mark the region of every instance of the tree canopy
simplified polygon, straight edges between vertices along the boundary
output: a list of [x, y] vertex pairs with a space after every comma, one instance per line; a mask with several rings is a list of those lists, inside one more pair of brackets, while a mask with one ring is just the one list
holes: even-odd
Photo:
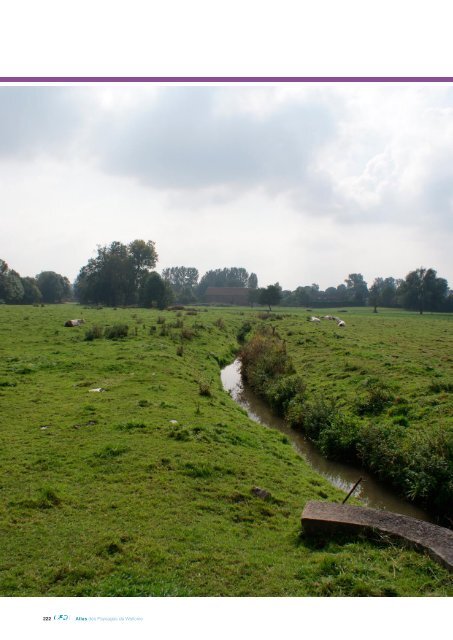
[[417, 310], [421, 315], [425, 310], [434, 311], [438, 311], [444, 306], [448, 295], [448, 284], [445, 279], [437, 277], [437, 272], [431, 268], [422, 267], [410, 272], [401, 283], [398, 292], [399, 297], [403, 306], [408, 309]]
[[60, 303], [64, 300], [70, 298], [71, 294], [71, 285], [67, 277], [65, 277], [53, 271], [43, 271], [36, 276], [36, 283], [42, 295], [43, 302], [50, 303]]
[[279, 304], [281, 300], [282, 296], [282, 289], [278, 282], [273, 285], [269, 285], [265, 288], [260, 289], [259, 302], [261, 304], [269, 306], [269, 311], [271, 311], [271, 307]]
[[77, 298], [84, 303], [104, 304], [108, 306], [117, 306], [133, 304], [138, 302], [140, 288], [146, 275], [156, 264], [158, 258], [155, 248], [155, 243], [151, 241], [136, 240], [127, 245], [115, 241], [107, 246], [98, 247], [96, 257], [90, 259], [86, 265], [81, 269], [75, 283], [75, 290]]
[[155, 306], [160, 309], [163, 309], [169, 305], [174, 300], [174, 294], [168, 281], [164, 280], [157, 272], [148, 272], [143, 276], [139, 291], [139, 302], [140, 306], [147, 307]]
[[198, 283], [199, 273], [197, 269], [193, 267], [187, 267], [181, 266], [179, 267], [175, 267], [167, 268], [162, 271], [162, 277], [170, 286], [177, 301], [183, 303], [188, 303], [196, 301], [196, 290]]
[[200, 281], [198, 288], [198, 296], [202, 299], [208, 287], [247, 287], [249, 275], [246, 269], [241, 267], [231, 267], [229, 268], [217, 269], [208, 271], [204, 274]]

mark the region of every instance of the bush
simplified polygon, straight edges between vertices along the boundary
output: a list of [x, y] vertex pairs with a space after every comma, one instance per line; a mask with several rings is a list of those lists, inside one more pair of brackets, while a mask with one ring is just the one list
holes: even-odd
[[149, 426], [146, 423], [138, 421], [127, 421], [129, 422], [121, 423], [118, 425], [118, 429], [124, 431], [132, 431], [145, 429]]
[[362, 462], [381, 479], [385, 479], [389, 481], [398, 483], [398, 477], [405, 466], [404, 453], [404, 440], [405, 428], [391, 423], [371, 423], [369, 424], [364, 424], [361, 430], [358, 445], [358, 454]]
[[336, 411], [331, 417], [330, 422], [324, 429], [321, 429], [320, 434], [317, 440], [317, 444], [324, 455], [329, 458], [346, 461], [355, 461], [357, 458], [357, 447], [359, 439], [360, 430], [360, 426], [353, 417]]
[[127, 337], [129, 328], [128, 329], [128, 325], [122, 324], [116, 324], [111, 327], [107, 327], [105, 330], [105, 337], [112, 340], [121, 339]]
[[200, 380], [198, 384], [199, 384], [199, 395], [207, 397], [211, 397], [212, 394], [211, 391], [210, 383], [205, 380]]
[[244, 343], [247, 336], [250, 332], [252, 328], [251, 322], [247, 321], [243, 323], [237, 334], [237, 339], [240, 344]]
[[279, 376], [294, 374], [294, 369], [291, 360], [287, 354], [285, 343], [264, 331], [255, 334], [252, 338], [242, 349], [239, 356], [241, 361], [241, 371], [244, 378], [257, 393], [261, 395], [265, 395], [265, 388], [269, 381], [273, 380]]
[[281, 376], [270, 382], [266, 387], [266, 397], [274, 411], [279, 414], [285, 416], [288, 410], [291, 401], [296, 397], [303, 398], [305, 391], [305, 385], [300, 377], [296, 375], [292, 375], [288, 376]]
[[96, 339], [100, 339], [103, 337], [104, 331], [103, 327], [102, 327], [98, 325], [95, 325], [85, 331], [85, 340], [88, 341], [92, 341]]
[[434, 382], [430, 384], [429, 390], [435, 393], [440, 393], [445, 392], [449, 393], [453, 392], [453, 383], [448, 382], [444, 382], [438, 381], [439, 382]]
[[308, 437], [315, 441], [317, 441], [322, 430], [329, 427], [333, 424], [338, 413], [334, 401], [319, 397], [310, 403], [307, 402], [302, 413], [302, 421], [300, 424]]
[[377, 415], [381, 413], [387, 405], [391, 403], [392, 399], [392, 396], [385, 384], [378, 380], [370, 379], [365, 382], [366, 392], [366, 396], [358, 399], [356, 403], [356, 411], [358, 415]]
[[218, 318], [214, 323], [214, 325], [218, 327], [219, 329], [224, 330], [226, 326], [224, 321], [222, 318]]
[[194, 331], [190, 328], [188, 327], [186, 327], [181, 329], [181, 339], [184, 340], [192, 340], [195, 335]]

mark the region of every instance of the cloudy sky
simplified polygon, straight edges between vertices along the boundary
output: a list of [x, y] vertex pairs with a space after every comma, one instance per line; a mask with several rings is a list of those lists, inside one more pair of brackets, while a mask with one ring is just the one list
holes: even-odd
[[453, 285], [453, 85], [330, 84], [262, 86], [165, 86], [124, 84], [120, 85], [0, 87], [0, 256], [23, 276], [50, 269], [74, 279], [79, 270], [96, 251], [96, 246], [118, 240], [126, 243], [137, 238], [155, 240], [159, 257], [158, 270], [175, 265], [196, 266], [202, 275], [207, 269], [239, 265], [257, 273], [262, 286], [278, 281], [285, 289], [315, 282], [323, 288], [341, 283], [350, 272], [361, 272], [370, 285], [376, 276], [402, 277], [419, 266], [433, 267]]

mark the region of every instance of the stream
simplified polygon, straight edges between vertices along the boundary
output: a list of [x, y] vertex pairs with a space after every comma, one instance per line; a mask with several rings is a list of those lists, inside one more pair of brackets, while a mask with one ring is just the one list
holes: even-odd
[[276, 429], [286, 435], [299, 455], [318, 473], [323, 476], [332, 484], [347, 493], [361, 476], [362, 480], [353, 495], [369, 507], [386, 510], [431, 522], [433, 518], [422, 509], [408, 502], [395, 494], [388, 488], [358, 466], [329, 460], [322, 456], [313, 443], [304, 437], [302, 433], [293, 429], [281, 418], [273, 414], [266, 404], [249, 389], [243, 386], [240, 373], [240, 361], [236, 360], [221, 371], [221, 379], [223, 387], [240, 406], [244, 408], [251, 419], [267, 427]]

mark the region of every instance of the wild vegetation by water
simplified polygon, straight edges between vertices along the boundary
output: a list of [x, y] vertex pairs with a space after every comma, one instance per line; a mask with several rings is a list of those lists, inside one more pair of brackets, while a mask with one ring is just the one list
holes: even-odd
[[378, 316], [350, 309], [344, 329], [328, 319], [318, 323], [307, 322], [300, 326], [300, 316], [271, 317], [258, 325], [241, 353], [243, 375], [254, 390], [265, 398], [276, 412], [286, 417], [293, 427], [302, 429], [328, 458], [358, 462], [390, 484], [408, 499], [419, 503], [438, 516], [443, 523], [453, 525], [453, 365], [452, 316], [431, 316], [425, 319], [401, 312], [387, 312]]
[[[259, 319], [255, 311], [235, 309], [189, 310], [98, 309], [67, 305], [31, 307], [0, 306], [0, 449], [2, 501], [0, 505], [0, 595], [5, 596], [129, 596], [170, 595], [302, 596], [307, 595], [453, 595], [450, 574], [423, 555], [384, 540], [371, 542], [359, 539], [310, 540], [301, 535], [300, 514], [308, 499], [340, 501], [345, 495], [311, 470], [281, 435], [252, 422], [220, 386], [219, 368], [235, 358], [238, 337], [245, 339]], [[325, 375], [341, 366], [331, 356], [342, 356], [342, 374], [369, 375], [383, 357], [375, 344], [384, 339], [377, 325], [365, 342], [365, 319], [354, 315], [350, 334], [341, 335], [333, 326], [312, 327], [304, 315], [292, 313], [269, 323], [284, 337], [296, 371], [302, 371], [307, 392], [344, 393], [348, 402], [357, 385], [345, 375], [341, 388]], [[443, 322], [426, 317], [424, 327], [434, 327], [436, 337], [427, 346], [414, 339], [412, 350], [427, 349], [428, 353], [404, 361], [399, 347], [387, 352], [384, 362], [400, 354], [400, 377], [418, 376], [414, 393], [427, 386], [426, 397], [439, 403], [420, 406], [443, 414], [451, 397], [445, 387], [446, 346]], [[84, 317], [85, 325], [64, 328], [66, 319]], [[271, 494], [266, 500], [252, 490], [258, 486]], [[399, 318], [391, 315], [387, 320], [398, 328]], [[404, 392], [406, 398], [413, 398], [410, 385]]]

